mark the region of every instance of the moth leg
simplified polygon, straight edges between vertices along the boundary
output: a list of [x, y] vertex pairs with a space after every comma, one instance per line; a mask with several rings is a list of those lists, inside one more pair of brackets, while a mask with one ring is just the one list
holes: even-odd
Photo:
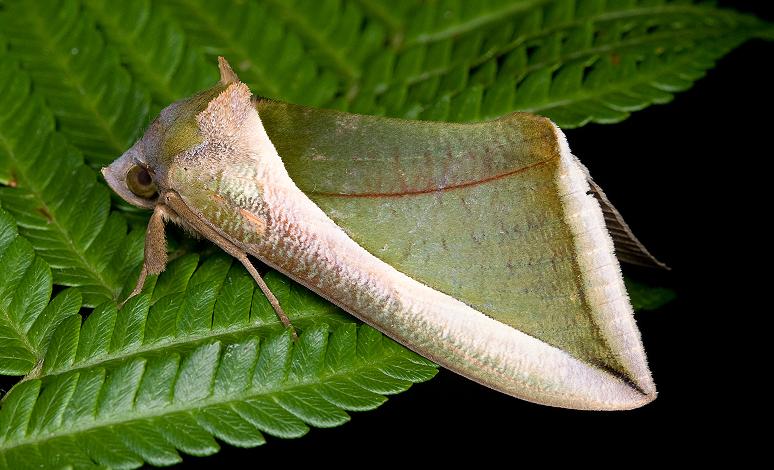
[[236, 257], [244, 266], [254, 279], [271, 304], [276, 314], [285, 327], [290, 329], [294, 341], [298, 339], [296, 332], [289, 319], [281, 307], [278, 300], [271, 291], [261, 276], [250, 261], [245, 252], [243, 252], [239, 255], [232, 254], [232, 256]]
[[145, 238], [144, 259], [142, 268], [135, 287], [126, 299], [121, 304], [122, 307], [128, 300], [141, 292], [148, 275], [155, 275], [164, 271], [167, 263], [167, 255], [164, 222], [166, 217], [170, 216], [169, 209], [165, 206], [161, 204], [157, 204], [148, 224]]
[[201, 221], [197, 215], [191, 211], [181, 198], [174, 192], [171, 191], [164, 194], [164, 198], [171, 209], [176, 212], [180, 219], [185, 221], [185, 223], [206, 238], [213, 242], [230, 255], [240, 261], [254, 279], [269, 301], [279, 319], [285, 327], [289, 329], [294, 340], [298, 339], [297, 334], [287, 315], [281, 307], [277, 298], [271, 291], [261, 276], [252, 264], [249, 259], [246, 252], [227, 239], [222, 236], [205, 222]]

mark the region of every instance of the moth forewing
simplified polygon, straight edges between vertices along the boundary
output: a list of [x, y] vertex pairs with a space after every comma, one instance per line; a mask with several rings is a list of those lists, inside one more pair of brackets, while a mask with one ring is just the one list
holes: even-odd
[[[485, 124], [445, 126], [439, 123], [417, 123], [317, 110], [258, 100], [257, 106], [225, 62], [221, 61], [222, 80], [207, 105], [176, 119], [195, 119], [199, 136], [188, 149], [173, 156], [144, 155], [164, 181], [157, 182], [166, 206], [205, 236], [245, 263], [249, 253], [408, 347], [450, 369], [496, 390], [537, 403], [581, 409], [625, 409], [642, 406], [656, 395], [599, 203], [591, 195], [580, 165], [570, 153], [560, 131], [546, 119], [523, 114]], [[471, 296], [416, 266], [391, 257], [374, 245], [368, 233], [421, 205], [428, 216], [460, 203], [472, 211], [466, 188], [475, 188], [478, 199], [515, 205], [510, 214], [549, 214], [547, 225], [525, 239], [537, 241], [522, 258], [501, 233], [485, 252], [494, 258], [470, 264], [482, 267], [506, 262], [510, 268], [531, 266], [535, 256], [555, 256], [552, 269], [541, 268], [527, 279], [535, 288], [491, 291], [500, 303], [478, 302], [484, 292]], [[404, 155], [422, 154], [427, 174], [442, 176], [413, 191], [408, 180], [397, 181], [400, 190], [391, 194], [390, 171], [363, 180], [364, 171], [357, 161], [390, 165], [417, 164], [388, 153], [342, 157], [358, 149], [389, 149], [399, 144]], [[299, 161], [309, 165], [336, 161], [352, 169], [338, 174], [348, 188], [374, 184], [378, 187], [320, 197], [300, 189], [285, 167], [300, 168]], [[378, 217], [369, 221], [358, 201], [377, 197], [400, 198], [401, 211], [373, 211]], [[463, 226], [442, 253], [473, 251]], [[496, 148], [489, 160], [463, 161], [457, 155], [472, 155], [464, 146]], [[422, 250], [422, 240], [404, 240], [410, 251]], [[573, 323], [591, 331], [580, 335], [565, 330]], [[471, 181], [469, 171], [454, 171], [468, 166], [481, 176]], [[466, 224], [465, 220], [450, 216], [447, 224]], [[348, 220], [347, 211], [357, 210], [361, 218]], [[540, 321], [540, 308], [551, 314]], [[444, 258], [434, 257], [434, 263], [444, 264]], [[317, 180], [325, 186], [324, 171]]]
[[559, 128], [552, 123], [556, 133], [563, 168], [557, 175], [558, 187], [565, 206], [565, 219], [574, 236], [573, 241], [576, 248], [576, 257], [580, 270], [587, 301], [592, 307], [599, 327], [605, 341], [628, 373], [630, 384], [643, 394], [644, 403], [651, 401], [657, 395], [648, 366], [644, 349], [634, 318], [634, 312], [624, 285], [619, 265], [615, 255], [612, 237], [607, 230], [602, 210], [596, 198], [590, 194], [591, 190], [585, 169], [571, 153], [565, 137]]

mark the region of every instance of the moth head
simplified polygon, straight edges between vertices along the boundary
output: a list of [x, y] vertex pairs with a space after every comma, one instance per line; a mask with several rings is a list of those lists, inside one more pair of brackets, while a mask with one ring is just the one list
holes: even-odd
[[110, 165], [101, 170], [109, 186], [128, 202], [139, 207], [153, 209], [159, 193], [167, 190], [167, 171], [177, 162], [186, 158], [197, 158], [204, 148], [218, 142], [233, 140], [248, 112], [254, 109], [249, 89], [238, 78], [224, 58], [219, 57], [220, 80], [215, 86], [172, 104], [162, 110], [157, 118], [150, 124], [142, 138]]
[[147, 161], [143, 158], [141, 140], [137, 143], [109, 166], [102, 168], [102, 173], [109, 186], [126, 201], [138, 207], [153, 209], [156, 204], [159, 190], [157, 179], [156, 169], [150, 166]]

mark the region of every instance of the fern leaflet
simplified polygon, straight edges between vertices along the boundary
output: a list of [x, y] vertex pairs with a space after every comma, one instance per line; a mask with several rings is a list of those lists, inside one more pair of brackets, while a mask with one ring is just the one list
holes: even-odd
[[164, 107], [170, 103], [208, 87], [217, 80], [217, 70], [204, 60], [203, 56], [187, 44], [187, 39], [181, 28], [167, 17], [166, 11], [148, 0], [115, 3], [104, 0], [86, 0], [83, 5], [94, 17], [100, 29], [119, 52], [122, 59], [129, 67], [133, 74], [150, 92], [158, 108]]
[[255, 446], [265, 443], [264, 433], [283, 438], [298, 437], [307, 432], [308, 426], [327, 427], [339, 425], [350, 419], [346, 411], [371, 410], [385, 401], [384, 395], [403, 391], [413, 383], [426, 380], [436, 374], [436, 366], [392, 342], [370, 327], [359, 326], [347, 315], [300, 287], [273, 273], [266, 278], [302, 335], [295, 345], [246, 271], [223, 255], [208, 259], [194, 271], [198, 257], [191, 255], [177, 259], [143, 294], [131, 300], [120, 313], [111, 302], [97, 307], [81, 326], [80, 316], [68, 316], [56, 329], [39, 373], [12, 389], [4, 399], [0, 415], [0, 468], [16, 468], [20, 465], [95, 467], [136, 467], [145, 462], [163, 466], [180, 461], [178, 450], [192, 455], [209, 455], [219, 450], [215, 438], [236, 446]]
[[110, 212], [110, 199], [107, 187], [97, 182], [95, 172], [83, 163], [83, 158], [54, 128], [53, 116], [38, 98], [31, 96], [31, 81], [8, 56], [0, 56], [0, 89], [5, 90], [0, 96], [0, 143], [0, 182], [8, 186], [0, 188], [0, 200], [6, 210], [13, 214], [23, 235], [31, 242], [37, 253], [52, 266], [55, 283], [70, 286], [78, 286], [83, 295], [85, 304], [92, 306], [107, 299], [117, 299], [129, 272], [137, 267], [141, 259], [142, 233], [138, 230], [127, 236], [127, 224], [120, 214]]
[[62, 133], [92, 161], [102, 163], [111, 161], [125, 150], [136, 139], [147, 116], [149, 99], [146, 92], [134, 83], [129, 75], [119, 62], [118, 56], [112, 47], [107, 45], [88, 14], [76, 0], [45, 0], [35, 4], [34, 8], [25, 2], [11, 1], [0, 17], [0, 24], [11, 42], [10, 53], [19, 59], [32, 78], [37, 93], [42, 96], [59, 121]]
[[35, 254], [29, 242], [18, 235], [15, 224], [10, 214], [0, 208], [0, 264], [3, 268], [0, 272], [0, 374], [9, 375], [23, 375], [28, 373], [42, 360], [47, 348], [49, 339], [61, 320], [77, 313], [81, 305], [81, 299], [77, 290], [69, 289], [62, 291], [49, 303], [52, 291], [52, 279], [51, 272], [47, 264]]
[[[690, 86], [720, 57], [745, 40], [757, 36], [765, 37], [772, 26], [751, 17], [690, 1], [658, 0], [607, 1], [539, 0], [472, 2], [399, 3], [388, 10], [377, 2], [329, 4], [324, 8], [313, 2], [276, 2], [232, 4], [220, 9], [200, 0], [177, 0], [170, 16], [185, 10], [189, 14], [177, 16], [183, 27], [205, 53], [232, 56], [238, 72], [258, 94], [303, 104], [400, 117], [458, 121], [488, 120], [513, 111], [529, 111], [547, 115], [563, 127], [575, 127], [589, 122], [610, 123], [625, 119], [631, 111], [671, 100], [672, 94]], [[284, 86], [275, 84], [282, 75], [295, 78]], [[318, 24], [330, 25], [323, 29], [312, 27]]]

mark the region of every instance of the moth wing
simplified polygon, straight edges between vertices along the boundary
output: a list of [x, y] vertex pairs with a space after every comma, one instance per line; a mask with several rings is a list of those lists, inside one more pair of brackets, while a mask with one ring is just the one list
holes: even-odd
[[571, 155], [561, 132], [548, 119], [517, 113], [487, 123], [459, 124], [407, 121], [312, 109], [259, 99], [256, 106], [266, 130], [294, 182], [351, 237], [370, 252], [412, 278], [460, 300], [490, 317], [565, 351], [591, 367], [611, 373], [651, 399], [656, 395], [654, 386], [602, 210], [606, 197], [590, 185], [584, 167]]

